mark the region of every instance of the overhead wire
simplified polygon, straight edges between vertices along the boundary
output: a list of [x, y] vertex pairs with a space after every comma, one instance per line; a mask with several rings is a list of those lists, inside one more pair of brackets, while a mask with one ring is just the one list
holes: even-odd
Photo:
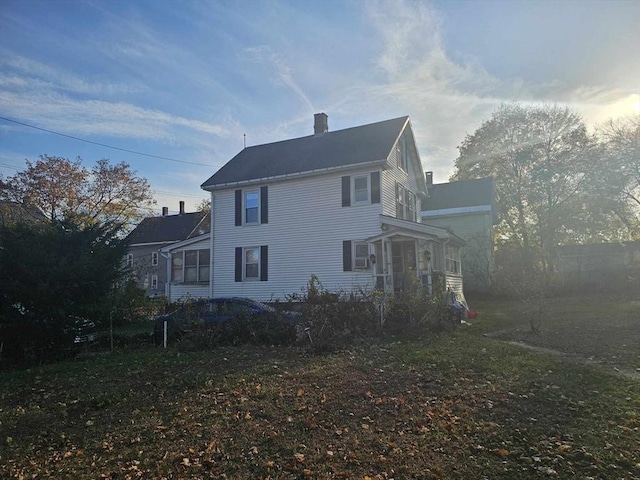
[[26, 123], [0, 116], [0, 120], [2, 120], [45, 132], [79, 141], [129, 153], [153, 158], [180, 163], [194, 165], [209, 167], [214, 167], [216, 166], [201, 163], [182, 160], [140, 152], [93, 141], [70, 135], [39, 127]]

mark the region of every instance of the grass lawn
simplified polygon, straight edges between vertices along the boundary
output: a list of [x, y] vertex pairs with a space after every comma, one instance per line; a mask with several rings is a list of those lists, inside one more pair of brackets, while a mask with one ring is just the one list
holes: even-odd
[[[506, 329], [505, 339], [527, 334], [512, 304], [495, 301], [471, 304], [480, 310], [479, 320], [450, 334], [406, 339], [390, 338], [326, 356], [312, 356], [292, 348], [221, 348], [204, 352], [183, 352], [150, 348], [92, 356], [29, 370], [0, 372], [0, 478], [174, 478], [348, 478], [352, 479], [511, 478], [640, 478], [640, 381], [617, 375], [611, 364], [585, 365], [558, 356], [529, 351], [482, 334]], [[623, 357], [619, 367], [633, 368], [640, 354], [640, 341], [632, 344], [626, 320], [618, 335], [618, 319], [625, 317], [640, 330], [633, 302], [595, 303], [588, 309], [580, 298], [548, 303], [538, 344], [608, 359]], [[588, 330], [606, 322], [611, 326], [606, 341], [598, 342]], [[578, 324], [582, 330], [577, 340], [571, 334]]]

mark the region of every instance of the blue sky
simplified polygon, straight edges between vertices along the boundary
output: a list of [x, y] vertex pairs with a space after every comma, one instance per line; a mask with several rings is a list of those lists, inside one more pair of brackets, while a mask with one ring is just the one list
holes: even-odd
[[81, 156], [88, 167], [101, 158], [125, 162], [149, 180], [158, 203], [176, 213], [179, 199], [185, 200], [189, 211], [207, 195], [198, 186], [243, 148], [243, 134], [248, 146], [312, 134], [314, 113], [327, 112], [331, 131], [409, 114], [415, 131], [424, 169], [434, 171], [436, 183], [446, 181], [452, 173], [458, 145], [503, 102], [556, 103], [576, 109], [589, 125], [637, 112], [640, 104], [640, 0], [526, 1], [510, 0], [372, 1], [249, 1], [130, 1], [0, 0], [0, 117], [122, 149], [178, 160], [170, 161], [102, 147], [0, 120], [0, 173], [8, 177], [42, 154], [71, 158]]

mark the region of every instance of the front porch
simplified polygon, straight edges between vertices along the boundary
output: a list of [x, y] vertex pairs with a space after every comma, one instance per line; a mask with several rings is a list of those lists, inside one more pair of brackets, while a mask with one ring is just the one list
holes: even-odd
[[[420, 285], [427, 287], [429, 294], [434, 294], [434, 288], [451, 289], [462, 296], [462, 276], [459, 259], [459, 248], [465, 242], [446, 230], [431, 226], [385, 216], [381, 216], [381, 225], [382, 233], [366, 240], [370, 245], [372, 269], [375, 280], [375, 288], [388, 293], [409, 291]], [[439, 286], [436, 279], [437, 275], [444, 279]]]

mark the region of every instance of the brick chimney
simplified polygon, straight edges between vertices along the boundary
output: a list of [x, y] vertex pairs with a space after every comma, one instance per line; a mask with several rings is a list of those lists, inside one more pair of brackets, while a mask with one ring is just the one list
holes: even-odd
[[322, 134], [328, 132], [328, 116], [324, 113], [318, 113], [314, 115], [314, 135]]
[[164, 206], [166, 207], [162, 207], [162, 215], [163, 217], [168, 215], [168, 207]]
[[181, 200], [180, 202], [179, 200], [179, 212], [181, 215], [185, 213], [185, 202]]
[[433, 186], [433, 173], [432, 171], [429, 171], [425, 172], [425, 178], [427, 187], [429, 187]]

